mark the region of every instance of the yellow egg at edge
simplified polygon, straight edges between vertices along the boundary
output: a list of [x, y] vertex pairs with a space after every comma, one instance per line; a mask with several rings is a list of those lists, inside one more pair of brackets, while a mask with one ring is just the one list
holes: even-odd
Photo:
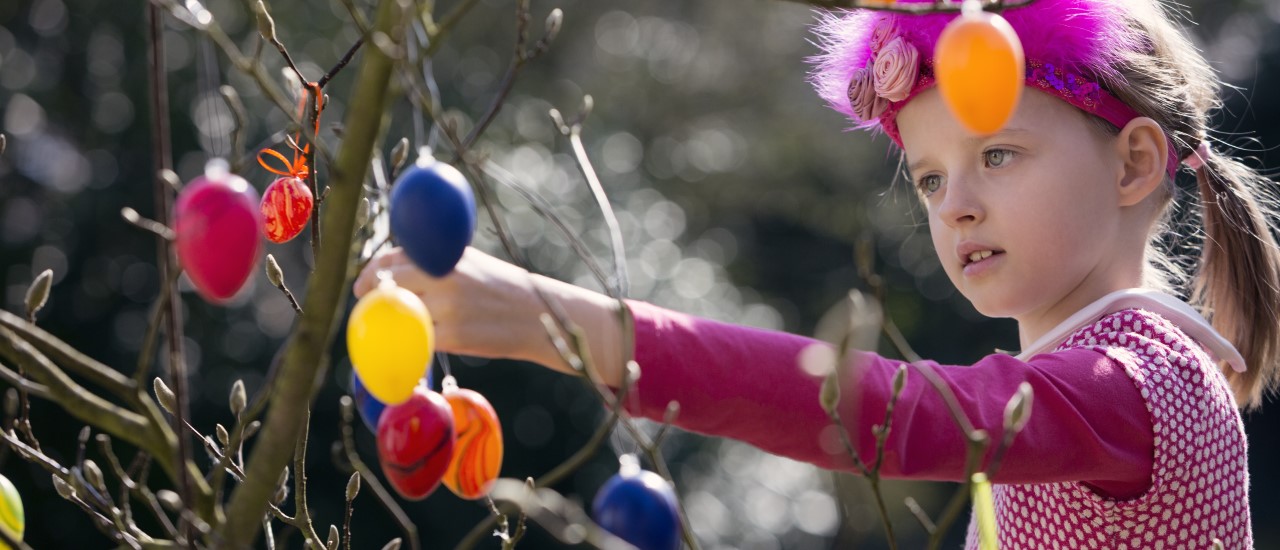
[[[21, 540], [25, 531], [25, 521], [23, 505], [17, 490], [8, 479], [0, 474], [0, 514], [0, 528], [12, 538], [16, 540]], [[0, 542], [0, 549], [8, 550], [9, 546]]]

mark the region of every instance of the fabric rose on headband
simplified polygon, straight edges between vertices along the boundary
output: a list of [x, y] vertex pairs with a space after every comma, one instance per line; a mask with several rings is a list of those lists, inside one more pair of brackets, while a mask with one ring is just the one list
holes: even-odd
[[877, 53], [873, 67], [873, 74], [876, 94], [890, 101], [901, 101], [907, 98], [916, 83], [919, 69], [919, 52], [914, 46], [899, 36], [892, 39]]
[[864, 67], [855, 71], [851, 79], [848, 93], [851, 107], [857, 117], [862, 120], [872, 120], [880, 117], [889, 105], [888, 100], [878, 95], [874, 85], [871, 71]]
[[878, 53], [888, 41], [898, 36], [899, 32], [899, 28], [894, 18], [890, 17], [886, 17], [881, 19], [875, 27], [869, 40], [869, 44], [872, 54]]

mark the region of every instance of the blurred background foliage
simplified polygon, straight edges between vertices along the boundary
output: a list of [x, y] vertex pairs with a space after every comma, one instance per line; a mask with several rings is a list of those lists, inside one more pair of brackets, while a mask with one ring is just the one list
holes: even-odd
[[[897, 158], [886, 138], [848, 132], [840, 116], [824, 108], [806, 83], [804, 58], [816, 52], [805, 29], [815, 18], [806, 4], [764, 0], [536, 0], [533, 29], [556, 6], [565, 10], [564, 29], [548, 53], [524, 69], [502, 112], [477, 148], [545, 198], [608, 267], [605, 228], [567, 146], [546, 115], [552, 106], [573, 114], [587, 93], [596, 100], [584, 137], [623, 226], [633, 298], [708, 317], [808, 334], [822, 312], [860, 282], [852, 255], [859, 238], [873, 238], [878, 266], [889, 286], [888, 311], [923, 356], [953, 363], [969, 363], [995, 348], [1017, 348], [1013, 322], [982, 319], [953, 289], [939, 267], [920, 211], [895, 178]], [[122, 206], [152, 211], [143, 1], [7, 0], [0, 3], [0, 123], [10, 148], [0, 160], [0, 279], [4, 308], [17, 312], [33, 275], [52, 267], [56, 283], [40, 324], [94, 357], [131, 373], [158, 283], [153, 239], [119, 220]], [[667, 441], [666, 451], [698, 536], [706, 548], [844, 548], [884, 546], [865, 482], [763, 453], [740, 443], [681, 433]], [[1200, 47], [1230, 84], [1217, 128], [1266, 168], [1277, 164], [1269, 150], [1280, 138], [1280, 1], [1187, 0]], [[502, 475], [520, 478], [545, 472], [581, 446], [603, 414], [596, 399], [578, 380], [529, 365], [452, 358], [460, 383], [486, 394], [500, 415], [508, 445]], [[259, 274], [230, 308], [210, 307], [188, 290], [183, 294], [194, 425], [210, 432], [214, 422], [230, 423], [225, 397], [237, 377], [255, 391], [295, 317], [286, 300]], [[166, 34], [176, 169], [185, 180], [198, 173], [207, 157], [229, 155], [232, 118], [215, 91], [220, 83], [234, 85], [249, 105], [249, 147], [279, 145], [284, 117], [204, 39], [169, 18]], [[435, 55], [432, 66], [444, 103], [464, 130], [488, 105], [514, 50], [514, 11], [512, 0], [480, 0]], [[319, 77], [358, 37], [345, 9], [337, 0], [271, 2], [280, 36], [310, 79]], [[55, 496], [48, 474], [9, 455], [0, 469], [21, 491], [28, 511], [27, 541], [36, 548], [103, 547], [107, 543], [73, 505]], [[339, 340], [330, 375], [313, 412], [309, 462], [312, 506], [318, 526], [339, 522], [346, 475], [332, 460], [330, 444], [337, 439], [337, 398], [347, 391], [350, 368]], [[1259, 548], [1280, 547], [1280, 480], [1275, 399], [1261, 412], [1247, 415], [1255, 537]], [[498, 192], [506, 218], [537, 270], [591, 287], [595, 282], [556, 233], [512, 192]], [[441, 489], [423, 502], [405, 504], [426, 548], [450, 548], [488, 512]], [[888, 483], [887, 498], [905, 547], [919, 546], [924, 536], [901, 502], [912, 494], [935, 516], [953, 487], [943, 483]], [[586, 503], [614, 470], [627, 441], [617, 438], [589, 464], [556, 488]], [[72, 454], [79, 425], [50, 404], [36, 401], [34, 427], [53, 456]], [[399, 532], [367, 493], [357, 500], [353, 528], [356, 547], [376, 548]], [[207, 0], [207, 7], [245, 50], [255, 29], [246, 1]], [[285, 245], [268, 245], [300, 297], [311, 253], [302, 238]], [[335, 143], [354, 71], [347, 70], [330, 87], [322, 139]], [[396, 101], [383, 153], [402, 135], [415, 140], [412, 109]], [[247, 162], [244, 175], [261, 191], [273, 176]], [[376, 461], [371, 433], [358, 426], [358, 440], [366, 461]], [[521, 548], [560, 546], [536, 527]], [[483, 221], [477, 245], [493, 251], [496, 240]], [[270, 50], [262, 57], [278, 76], [283, 62]], [[445, 13], [460, 0], [441, 0], [435, 13]]]

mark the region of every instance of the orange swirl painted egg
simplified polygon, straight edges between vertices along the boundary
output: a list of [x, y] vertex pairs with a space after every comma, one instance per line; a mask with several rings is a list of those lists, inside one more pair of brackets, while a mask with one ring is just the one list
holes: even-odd
[[285, 243], [300, 234], [308, 222], [313, 210], [314, 200], [312, 192], [302, 180], [296, 177], [280, 177], [268, 186], [264, 192], [260, 207], [264, 222], [264, 232], [268, 239], [275, 243]]
[[458, 388], [452, 377], [447, 377], [443, 383], [444, 396], [452, 410], [457, 438], [452, 459], [443, 479], [444, 484], [459, 497], [471, 500], [479, 499], [487, 494], [498, 476], [503, 457], [504, 447], [500, 424], [496, 412], [484, 396], [472, 390]]

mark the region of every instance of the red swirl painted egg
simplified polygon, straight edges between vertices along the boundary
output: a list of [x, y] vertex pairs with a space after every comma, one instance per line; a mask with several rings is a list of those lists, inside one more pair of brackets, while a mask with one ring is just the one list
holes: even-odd
[[457, 438], [453, 457], [443, 480], [444, 484], [459, 497], [472, 500], [481, 498], [487, 494], [498, 476], [502, 461], [504, 448], [500, 424], [496, 412], [484, 396], [472, 390], [457, 388], [451, 377], [445, 379], [444, 386], [444, 397], [451, 406]]
[[264, 193], [261, 203], [261, 211], [264, 221], [264, 232], [268, 239], [275, 243], [284, 243], [299, 235], [305, 227], [311, 216], [314, 204], [313, 194], [303, 180], [295, 177], [280, 177], [268, 186]]
[[176, 249], [182, 267], [202, 297], [212, 303], [224, 303], [233, 297], [244, 285], [253, 271], [263, 246], [260, 234], [261, 220], [256, 192], [244, 179], [230, 172], [224, 161], [215, 160], [208, 163], [205, 174], [184, 186], [175, 203]]
[[419, 385], [407, 401], [387, 408], [379, 419], [377, 434], [378, 455], [384, 475], [399, 494], [406, 499], [419, 500], [429, 495], [439, 484], [451, 460], [455, 443], [454, 423], [450, 405], [440, 394]]

